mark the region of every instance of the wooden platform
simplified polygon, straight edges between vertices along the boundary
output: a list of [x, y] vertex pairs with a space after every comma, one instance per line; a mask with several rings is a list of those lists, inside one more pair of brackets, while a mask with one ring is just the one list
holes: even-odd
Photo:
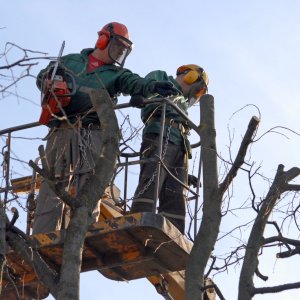
[[[113, 280], [126, 281], [177, 271], [185, 269], [186, 263], [192, 244], [166, 219], [159, 215], [148, 213], [136, 213], [102, 221], [91, 225], [87, 234], [83, 253], [82, 272], [97, 270], [106, 277]], [[48, 294], [48, 290], [39, 283], [34, 271], [30, 266], [25, 264], [15, 253], [9, 252], [7, 256], [7, 264], [10, 270], [10, 276], [14, 278], [20, 294], [26, 296], [22, 299], [30, 299], [35, 296], [44, 299]], [[33, 247], [39, 250], [42, 256], [49, 265], [56, 270], [60, 270], [65, 232], [64, 230], [45, 234], [39, 234], [31, 236]], [[8, 274], [4, 272], [2, 288], [1, 300], [13, 300], [17, 299], [15, 290], [8, 278]]]

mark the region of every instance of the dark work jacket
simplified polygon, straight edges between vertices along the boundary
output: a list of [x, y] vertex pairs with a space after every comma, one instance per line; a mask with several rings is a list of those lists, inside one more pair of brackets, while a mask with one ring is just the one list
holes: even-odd
[[[64, 68], [66, 72], [72, 75], [75, 80], [76, 86], [76, 93], [71, 98], [70, 104], [64, 108], [70, 122], [73, 123], [76, 121], [76, 115], [84, 114], [92, 108], [92, 104], [88, 94], [83, 91], [83, 87], [93, 88], [97, 89], [101, 88], [105, 88], [112, 99], [115, 99], [120, 93], [127, 94], [140, 94], [146, 97], [153, 95], [150, 93], [151, 85], [155, 80], [150, 78], [146, 79], [142, 78], [138, 75], [131, 72], [130, 70], [113, 65], [105, 65], [87, 73], [88, 56], [95, 49], [83, 49], [80, 54], [70, 54], [62, 57], [60, 63]], [[99, 122], [96, 112], [92, 112], [82, 119], [83, 124], [95, 123]], [[51, 63], [50, 63], [48, 67], [40, 71], [37, 78], [37, 86], [41, 89], [42, 80], [46, 73]], [[59, 125], [60, 121], [56, 119], [47, 124], [50, 128]], [[66, 78], [69, 87], [72, 89], [70, 77], [67, 74]], [[62, 113], [58, 113], [57, 116], [62, 116]]]
[[[141, 117], [145, 125], [143, 132], [143, 134], [150, 133], [159, 134], [161, 129], [160, 124], [160, 120], [161, 112], [159, 104], [147, 104], [141, 111]], [[186, 135], [183, 131], [176, 128], [171, 127], [170, 132], [169, 141], [181, 147], [187, 151], [189, 158], [191, 158], [191, 147]], [[158, 70], [157, 71], [153, 71], [144, 77], [148, 79], [153, 79], [159, 81], [168, 81], [172, 82], [175, 87], [181, 92], [181, 87], [172, 76], [168, 76], [166, 72]], [[176, 123], [186, 124], [186, 120], [183, 119], [172, 107], [167, 105], [166, 110], [166, 119], [169, 120], [173, 119]], [[188, 101], [183, 95], [176, 98], [176, 104], [187, 116]], [[165, 137], [168, 129], [168, 125], [166, 123], [164, 135]], [[150, 117], [151, 121], [152, 122], [148, 122]]]

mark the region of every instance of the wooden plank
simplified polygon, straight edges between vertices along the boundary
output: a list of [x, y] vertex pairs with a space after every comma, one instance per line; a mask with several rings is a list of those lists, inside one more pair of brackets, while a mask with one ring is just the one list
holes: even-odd
[[[113, 280], [131, 280], [185, 269], [185, 265], [191, 248], [191, 245], [168, 220], [159, 215], [150, 213], [138, 213], [130, 215], [124, 216], [95, 223], [91, 225], [86, 236], [86, 245], [83, 251], [82, 272], [93, 270], [97, 270], [105, 276]], [[59, 266], [61, 261], [65, 232], [64, 230], [45, 234], [39, 234], [32, 236], [32, 243], [34, 248], [38, 249], [46, 261], [50, 260]], [[122, 277], [119, 276], [121, 270]]]
[[[148, 213], [137, 213], [135, 214], [123, 216], [98, 222], [91, 225], [86, 236], [86, 241], [83, 252], [82, 268], [82, 272], [97, 270], [106, 277], [113, 280], [130, 280], [153, 276], [185, 269], [186, 262], [191, 248], [191, 243], [183, 236], [179, 232], [168, 220], [159, 215]], [[4, 273], [2, 285], [2, 295], [0, 299], [11, 300], [17, 299], [14, 287], [10, 282], [9, 278], [14, 279], [16, 286], [18, 290], [28, 294], [28, 296], [24, 295], [24, 300], [38, 295], [32, 295], [38, 291], [40, 299], [48, 295], [48, 289], [39, 282], [32, 267], [26, 264], [11, 249], [7, 255], [7, 265], [11, 273]], [[41, 255], [49, 265], [56, 270], [59, 270], [62, 262], [62, 254], [65, 235], [65, 230], [48, 233], [31, 235], [32, 247], [38, 249]]]

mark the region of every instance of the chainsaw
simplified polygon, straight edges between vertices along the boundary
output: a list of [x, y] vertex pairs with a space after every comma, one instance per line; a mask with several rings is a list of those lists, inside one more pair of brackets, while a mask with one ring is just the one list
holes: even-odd
[[[63, 51], [65, 45], [65, 41], [63, 41], [58, 57], [53, 67], [48, 72], [46, 77], [43, 81], [42, 92], [43, 94], [41, 103], [42, 109], [39, 121], [40, 124], [47, 125], [53, 116], [61, 111], [63, 107], [67, 106], [71, 100], [71, 96], [75, 94], [76, 90], [74, 77], [69, 73], [64, 70], [60, 65], [60, 61]], [[70, 76], [72, 83], [72, 93], [69, 89], [66, 81], [65, 80], [66, 76]]]

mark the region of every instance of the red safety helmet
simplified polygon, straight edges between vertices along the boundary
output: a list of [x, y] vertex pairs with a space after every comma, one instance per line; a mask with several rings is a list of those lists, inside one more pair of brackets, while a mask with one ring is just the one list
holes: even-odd
[[108, 47], [108, 54], [111, 59], [116, 63], [121, 66], [123, 66], [125, 62], [126, 57], [128, 56], [132, 49], [133, 43], [129, 39], [129, 34], [126, 26], [122, 24], [115, 22], [111, 22], [104, 26], [98, 33], [98, 39], [95, 47], [103, 50]]

